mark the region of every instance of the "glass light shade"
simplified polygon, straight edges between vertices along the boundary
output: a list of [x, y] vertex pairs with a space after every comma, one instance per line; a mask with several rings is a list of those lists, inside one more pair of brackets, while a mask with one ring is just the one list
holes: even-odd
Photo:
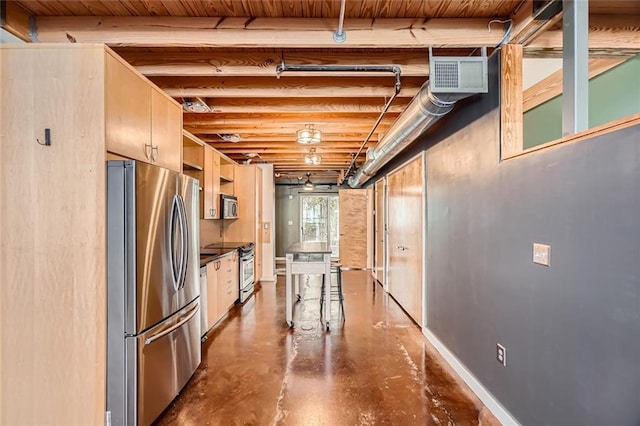
[[304, 160], [305, 164], [312, 165], [317, 165], [321, 163], [322, 159], [322, 157], [315, 153], [305, 154]]
[[297, 142], [303, 144], [315, 144], [320, 142], [322, 137], [322, 133], [319, 129], [314, 129], [312, 125], [308, 125], [303, 129], [297, 130]]

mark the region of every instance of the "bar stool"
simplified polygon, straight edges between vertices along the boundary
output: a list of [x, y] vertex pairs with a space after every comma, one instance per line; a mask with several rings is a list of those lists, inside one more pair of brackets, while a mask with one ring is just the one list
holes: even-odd
[[[331, 298], [329, 302], [334, 301], [339, 301], [340, 305], [340, 310], [342, 314], [343, 322], [346, 318], [345, 315], [343, 299], [344, 300], [342, 285], [341, 275], [342, 269], [342, 265], [339, 259], [332, 259], [331, 266], [331, 274], [336, 273], [336, 286], [331, 286], [330, 291], [330, 296]], [[324, 301], [325, 293], [325, 285], [326, 285], [324, 276], [323, 276], [321, 293], [320, 302], [320, 311], [322, 316], [323, 310]]]

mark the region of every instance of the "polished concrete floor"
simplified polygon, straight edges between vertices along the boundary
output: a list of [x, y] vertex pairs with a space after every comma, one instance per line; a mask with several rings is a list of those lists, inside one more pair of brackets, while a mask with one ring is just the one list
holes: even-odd
[[331, 331], [326, 332], [320, 321], [319, 310], [320, 280], [313, 277], [302, 281], [302, 299], [296, 306], [294, 329], [288, 329], [284, 319], [284, 279], [280, 276], [277, 284], [267, 283], [243, 306], [235, 307], [227, 318], [213, 329], [203, 347], [202, 363], [181, 394], [156, 422], [161, 425], [404, 425], [499, 425], [493, 416], [449, 368], [424, 338], [419, 329], [398, 306], [365, 271], [343, 272], [346, 319], [338, 317], [338, 302], [332, 303]]

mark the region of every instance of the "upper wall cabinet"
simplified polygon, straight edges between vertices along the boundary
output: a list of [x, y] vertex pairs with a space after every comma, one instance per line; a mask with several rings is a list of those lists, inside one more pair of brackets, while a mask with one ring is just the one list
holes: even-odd
[[105, 101], [107, 150], [115, 154], [141, 161], [155, 164], [176, 171], [181, 171], [182, 111], [180, 105], [160, 91], [125, 62], [108, 51], [105, 60]]
[[182, 119], [182, 109], [180, 105], [175, 102], [165, 94], [156, 88], [151, 88], [151, 132], [152, 154], [152, 162], [156, 163], [160, 166], [177, 171], [181, 171]]

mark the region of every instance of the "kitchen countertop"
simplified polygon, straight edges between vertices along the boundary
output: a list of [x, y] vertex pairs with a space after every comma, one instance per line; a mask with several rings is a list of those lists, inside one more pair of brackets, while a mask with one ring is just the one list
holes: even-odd
[[210, 262], [214, 261], [229, 255], [238, 250], [234, 248], [232, 249], [222, 249], [215, 251], [210, 251], [205, 254], [200, 254], [200, 267], [204, 267]]

